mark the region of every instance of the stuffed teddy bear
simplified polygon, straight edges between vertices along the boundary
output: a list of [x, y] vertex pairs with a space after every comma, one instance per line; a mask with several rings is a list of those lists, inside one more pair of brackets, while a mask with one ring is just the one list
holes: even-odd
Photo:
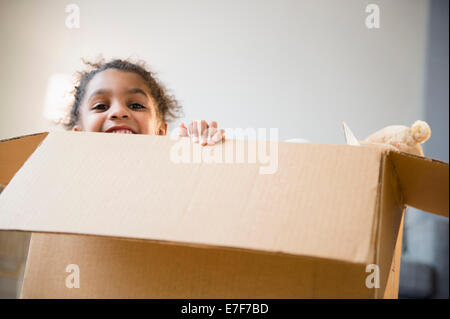
[[399, 125], [388, 126], [368, 136], [365, 140], [360, 142], [362, 144], [382, 144], [394, 150], [403, 152], [419, 156], [424, 156], [421, 144], [428, 140], [431, 135], [431, 130], [429, 126], [426, 122], [418, 120], [410, 127]]

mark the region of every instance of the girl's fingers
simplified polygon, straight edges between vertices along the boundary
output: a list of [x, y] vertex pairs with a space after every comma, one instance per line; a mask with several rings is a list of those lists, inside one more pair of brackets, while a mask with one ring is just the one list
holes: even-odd
[[212, 142], [213, 135], [214, 136], [217, 131], [217, 128], [212, 126], [211, 124], [211, 126], [208, 130], [208, 133], [207, 144], [211, 145], [215, 143]]
[[206, 121], [202, 120], [203, 121], [192, 121], [189, 126], [189, 134], [194, 142], [198, 143], [201, 138], [207, 140], [207, 135], [203, 138], [204, 134], [207, 134], [207, 130], [209, 126]]
[[205, 146], [207, 143], [208, 131], [209, 127], [208, 123], [204, 120], [203, 119], [200, 123], [200, 133], [201, 145]]
[[210, 126], [208, 134], [208, 138], [207, 143], [210, 145], [216, 144], [218, 137], [213, 137], [218, 133], [222, 133], [220, 132], [224, 130], [219, 131], [218, 129], [218, 125], [216, 121], [212, 121]]
[[207, 122], [206, 121], [202, 121], [201, 124], [201, 142], [204, 147], [208, 142], [208, 136], [209, 126]]
[[194, 120], [196, 121], [191, 121], [187, 128], [182, 122], [180, 125], [180, 136], [190, 136], [192, 140], [196, 143], [200, 142], [202, 146], [208, 145], [212, 145], [220, 141], [224, 141], [224, 130], [219, 130], [218, 125], [216, 121], [211, 121], [210, 125], [204, 120]]
[[196, 121], [192, 121], [189, 125], [188, 128], [188, 132], [190, 137], [191, 137], [194, 142], [197, 142], [198, 140], [198, 134], [197, 125]]
[[212, 136], [210, 144], [211, 145], [224, 140], [224, 130], [220, 130], [218, 131]]
[[211, 123], [211, 127], [216, 128], [217, 130], [218, 126], [218, 125], [216, 121], [212, 121]]
[[187, 137], [188, 135], [188, 130], [183, 122], [182, 124], [181, 122], [179, 129], [179, 136], [182, 137]]

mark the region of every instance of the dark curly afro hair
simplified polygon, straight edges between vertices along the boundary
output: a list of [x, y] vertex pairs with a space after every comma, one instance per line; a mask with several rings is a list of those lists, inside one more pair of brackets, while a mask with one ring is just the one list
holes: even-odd
[[88, 70], [77, 72], [77, 83], [73, 91], [73, 95], [74, 99], [63, 121], [64, 127], [69, 130], [73, 128], [79, 122], [79, 112], [80, 106], [85, 94], [86, 88], [90, 80], [97, 74], [108, 69], [115, 69], [123, 71], [136, 73], [142, 77], [148, 85], [151, 94], [157, 105], [157, 114], [161, 120], [169, 122], [182, 116], [182, 108], [174, 97], [168, 94], [166, 89], [162, 83], [156, 78], [156, 74], [149, 70], [145, 62], [143, 61], [132, 62], [128, 60], [116, 59], [106, 62], [102, 58], [97, 62], [90, 62], [82, 59], [83, 63], [88, 66]]

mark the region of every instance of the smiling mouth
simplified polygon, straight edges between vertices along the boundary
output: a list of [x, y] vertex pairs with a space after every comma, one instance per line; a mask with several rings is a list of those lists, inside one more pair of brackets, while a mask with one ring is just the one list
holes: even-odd
[[136, 133], [131, 127], [125, 126], [113, 126], [115, 127], [111, 127], [105, 131], [105, 133], [109, 133], [124, 134], [136, 134]]
[[113, 130], [105, 133], [111, 133], [115, 134], [113, 133], [119, 134], [117, 133], [124, 134], [136, 134], [130, 130], [126, 129], [120, 129], [116, 130]]
[[107, 133], [111, 133], [115, 134], [113, 133], [119, 134], [117, 133], [124, 134], [134, 134], [132, 131], [128, 130], [114, 130], [116, 131], [109, 132]]

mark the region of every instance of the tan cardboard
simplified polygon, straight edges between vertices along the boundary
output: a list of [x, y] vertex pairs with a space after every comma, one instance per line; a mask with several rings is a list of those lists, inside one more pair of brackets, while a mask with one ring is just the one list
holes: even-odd
[[[1, 141], [0, 146], [0, 185], [7, 185], [15, 173], [23, 164], [35, 149], [40, 142], [44, 139], [47, 133], [40, 133], [31, 135], [24, 137], [15, 138]], [[0, 231], [0, 276], [15, 279], [19, 279], [25, 264], [30, 238], [30, 233], [20, 232]]]
[[13, 138], [0, 141], [0, 184], [7, 185], [13, 176], [33, 152], [42, 140], [46, 137], [48, 133], [37, 133], [39, 134], [25, 135], [27, 136]]
[[[92, 236], [78, 236], [59, 234], [45, 234], [35, 233], [32, 237], [30, 253], [22, 294], [23, 298], [190, 298], [334, 298], [371, 298], [374, 292], [363, 285], [366, 275], [363, 265], [272, 253], [263, 253], [234, 249], [217, 249], [213, 247], [207, 249], [193, 246], [165, 245], [155, 242], [131, 241]], [[79, 265], [80, 273], [80, 289], [67, 289], [64, 282], [69, 274], [65, 272], [67, 265], [72, 263]]]
[[448, 164], [440, 161], [426, 158], [422, 158], [414, 155], [393, 152], [389, 155], [392, 159], [395, 170], [399, 179], [399, 182], [405, 203], [410, 206], [446, 217], [449, 217], [449, 201]]
[[[246, 163], [174, 163], [170, 156], [175, 148], [191, 149], [194, 155], [204, 152], [231, 154], [238, 143], [243, 143], [245, 152], [251, 148], [250, 143], [230, 140], [221, 145], [203, 148], [187, 139], [175, 140], [159, 136], [61, 132], [51, 132], [40, 142], [29, 143], [24, 147], [34, 152], [16, 174], [0, 196], [0, 230], [33, 231], [22, 293], [23, 298], [85, 297], [96, 298], [223, 298], [261, 297], [280, 298], [396, 298], [398, 289], [402, 219], [406, 204], [448, 217], [448, 164], [366, 146], [304, 144], [264, 142], [267, 151], [275, 143], [278, 151], [277, 170], [272, 174], [260, 174], [263, 164], [248, 162], [250, 156], [245, 154]], [[69, 263], [80, 266], [80, 288], [65, 287], [66, 267]], [[373, 264], [380, 266], [380, 288], [368, 288], [366, 266]], [[2, 152], [2, 161], [16, 163], [6, 153]], [[415, 171], [417, 178], [410, 178], [409, 171]], [[434, 179], [434, 183], [427, 182], [427, 176]], [[27, 143], [18, 143], [16, 147], [21, 148]]]

